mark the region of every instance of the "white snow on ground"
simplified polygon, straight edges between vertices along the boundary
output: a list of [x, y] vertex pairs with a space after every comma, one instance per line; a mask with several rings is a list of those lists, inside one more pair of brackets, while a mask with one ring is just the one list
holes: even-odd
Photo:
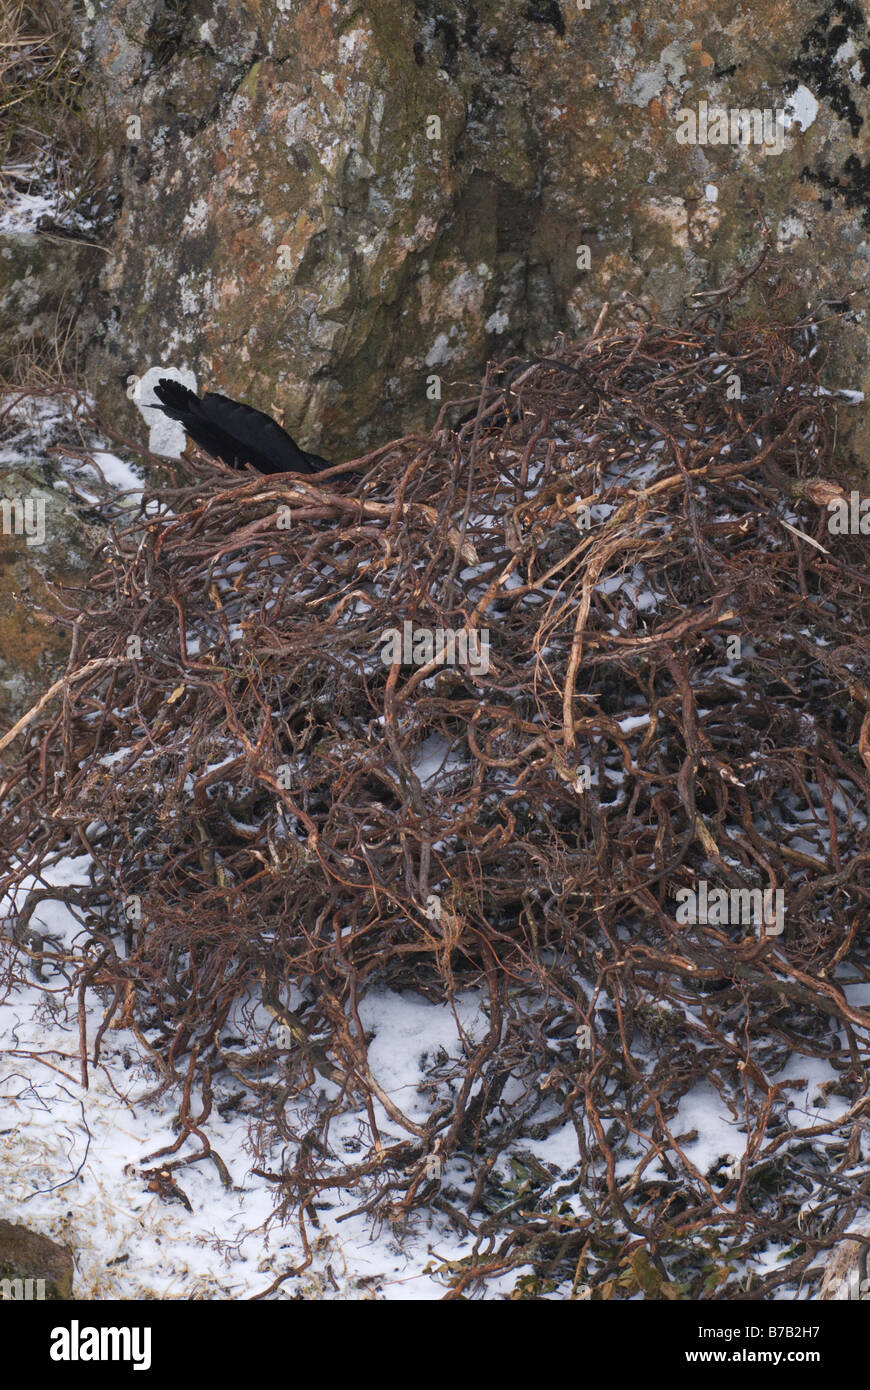
[[[156, 1077], [129, 1031], [106, 1032], [99, 1065], [89, 1065], [89, 1086], [82, 1086], [77, 1017], [62, 1004], [60, 986], [53, 980], [21, 987], [0, 1003], [0, 1165], [4, 1174], [0, 1217], [26, 1225], [70, 1246], [75, 1256], [74, 1294], [86, 1298], [251, 1298], [305, 1257], [297, 1225], [265, 1227], [275, 1207], [274, 1185], [251, 1172], [259, 1163], [250, 1150], [247, 1116], [235, 1112], [222, 1119], [216, 1108], [202, 1127], [231, 1174], [233, 1187], [227, 1190], [208, 1158], [178, 1172], [175, 1179], [194, 1210], [149, 1190], [138, 1169], [159, 1167], [161, 1159], [147, 1157], [177, 1140], [172, 1123], [178, 1098], [151, 1099]], [[427, 1216], [414, 1217], [405, 1229], [372, 1231], [366, 1216], [345, 1217], [362, 1199], [331, 1192], [319, 1210], [320, 1230], [306, 1223], [314, 1259], [306, 1272], [283, 1283], [279, 1297], [438, 1299], [447, 1286], [435, 1276], [439, 1265], [467, 1254], [470, 1247], [442, 1220], [436, 1228]], [[399, 1106], [421, 1119], [428, 1108], [416, 1089], [422, 1080], [421, 1059], [441, 1049], [454, 1057], [461, 1043], [451, 1009], [383, 991], [368, 995], [361, 1012], [367, 1029], [375, 1033], [369, 1052], [373, 1071]], [[487, 1025], [473, 997], [456, 1001], [462, 1027], [480, 1036]], [[363, 1113], [345, 1115], [332, 1132], [340, 1167], [342, 1138], [351, 1142], [366, 1118]], [[89, 994], [86, 1022], [90, 1055], [103, 1012], [98, 1000]], [[404, 1137], [378, 1105], [377, 1118], [383, 1141]], [[55, 903], [50, 916], [54, 930], [66, 908]], [[280, 1169], [281, 1153], [274, 1153], [265, 1166]], [[202, 1109], [199, 1094], [194, 1092], [192, 1114]], [[196, 1152], [196, 1144], [185, 1143], [179, 1153]], [[64, 936], [74, 934], [71, 916]]]
[[[90, 500], [100, 500], [84, 484], [89, 475], [105, 496], [107, 488], [125, 496], [125, 501], [138, 501], [146, 484], [143, 470], [123, 460], [106, 446], [106, 442], [81, 416], [81, 407], [92, 408], [90, 399], [79, 399], [69, 394], [43, 395], [12, 391], [10, 400], [4, 400], [3, 427], [6, 447], [0, 448], [0, 466], [19, 467], [41, 461], [49, 449], [61, 450], [74, 439], [76, 450], [89, 449], [92, 463], [74, 456], [53, 457], [63, 476], [75, 481], [77, 491]], [[60, 482], [59, 489], [66, 487], [66, 482]]]
[[144, 485], [144, 480], [141, 474], [114, 454], [103, 450], [94, 450], [93, 455], [94, 461], [107, 483], [123, 492], [133, 492], [140, 495]]
[[0, 234], [29, 234], [35, 232], [38, 221], [44, 215], [54, 216], [56, 212], [56, 199], [41, 193], [34, 194], [21, 189], [5, 189], [0, 207]]
[[[83, 1085], [77, 1008], [64, 1000], [65, 983], [46, 966], [46, 977], [8, 990], [0, 1003], [0, 1171], [4, 1173], [0, 1218], [24, 1224], [70, 1246], [75, 1258], [74, 1294], [84, 1299], [249, 1298], [263, 1291], [289, 1268], [304, 1263], [304, 1247], [297, 1224], [268, 1223], [275, 1206], [275, 1185], [252, 1173], [257, 1166], [280, 1171], [282, 1152], [270, 1153], [265, 1163], [252, 1153], [247, 1113], [219, 1114], [220, 1096], [202, 1128], [231, 1175], [232, 1187], [227, 1189], [209, 1158], [178, 1171], [176, 1181], [193, 1210], [152, 1190], [139, 1170], [160, 1167], [157, 1151], [175, 1143], [178, 1096], [154, 1097], [157, 1078], [137, 1037], [124, 1028], [105, 1032], [98, 1065], [93, 1065], [93, 1046], [105, 1010], [93, 991], [87, 994], [85, 1020], [88, 1085]], [[439, 1266], [468, 1254], [471, 1246], [445, 1220], [414, 1216], [405, 1228], [373, 1230], [365, 1215], [347, 1216], [364, 1198], [332, 1191], [317, 1203], [320, 1228], [306, 1224], [313, 1257], [308, 1269], [282, 1284], [278, 1298], [438, 1300], [447, 1285], [436, 1277]], [[453, 1008], [431, 1004], [416, 996], [377, 989], [363, 999], [359, 1013], [369, 1038], [369, 1061], [375, 1077], [401, 1110], [419, 1122], [429, 1111], [423, 1071], [436, 1055], [457, 1059], [465, 1046], [478, 1046], [489, 1024], [473, 992], [456, 997]], [[49, 898], [36, 907], [28, 925], [69, 949], [82, 944], [83, 929], [64, 902]], [[335, 1168], [342, 1167], [368, 1120], [365, 1110], [340, 1115], [330, 1128]], [[41, 885], [65, 887], [87, 882], [88, 856], [62, 859], [43, 874]], [[408, 1137], [376, 1103], [375, 1118], [384, 1145]], [[187, 1142], [162, 1162], [196, 1152], [196, 1142]], [[0, 918], [10, 921], [15, 902], [0, 902]], [[191, 1114], [202, 1110], [201, 1092], [193, 1090]], [[23, 879], [16, 901], [36, 884]], [[300, 1112], [298, 1133], [307, 1127]]]
[[625, 717], [617, 722], [622, 732], [630, 732], [639, 728], [648, 726], [650, 722], [650, 716], [648, 712], [642, 715]]
[[11, 401], [3, 400], [3, 430], [4, 446], [0, 451], [0, 463], [13, 467], [21, 466], [29, 462], [29, 451], [43, 451], [56, 443], [58, 436], [70, 419], [71, 407], [69, 399], [62, 395], [41, 396], [22, 391], [12, 393]]
[[863, 403], [865, 396], [863, 391], [844, 388], [839, 388], [832, 390], [822, 387], [818, 387], [818, 394], [825, 396], [837, 396], [852, 404], [859, 404]]
[[91, 219], [83, 214], [80, 208], [67, 206], [58, 183], [56, 174], [51, 165], [42, 160], [35, 163], [19, 164], [5, 163], [0, 171], [0, 234], [25, 236], [37, 234], [39, 219], [47, 215], [56, 225], [81, 232], [89, 231], [93, 225]]
[[737, 1155], [745, 1146], [745, 1138], [738, 1130], [738, 1121], [731, 1115], [721, 1097], [712, 1085], [697, 1086], [681, 1101], [678, 1114], [671, 1121], [671, 1132], [675, 1134], [693, 1134], [695, 1138], [685, 1141], [681, 1146], [700, 1173], [705, 1174], [723, 1157]]

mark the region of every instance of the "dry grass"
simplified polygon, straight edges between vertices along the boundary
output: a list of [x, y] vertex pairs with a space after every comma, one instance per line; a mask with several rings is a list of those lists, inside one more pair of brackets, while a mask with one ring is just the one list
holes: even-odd
[[81, 353], [77, 323], [77, 307], [71, 302], [63, 298], [55, 308], [51, 322], [41, 333], [32, 333], [27, 337], [17, 334], [12, 341], [0, 340], [0, 423], [7, 408], [24, 397], [37, 398], [67, 394], [81, 396], [86, 392], [80, 370]]
[[70, 7], [57, 0], [3, 0], [0, 15], [0, 201], [19, 191], [32, 191], [48, 180], [58, 187], [58, 210], [68, 214], [78, 209], [83, 197], [94, 195], [92, 175], [99, 156], [97, 126], [78, 43], [78, 36]]

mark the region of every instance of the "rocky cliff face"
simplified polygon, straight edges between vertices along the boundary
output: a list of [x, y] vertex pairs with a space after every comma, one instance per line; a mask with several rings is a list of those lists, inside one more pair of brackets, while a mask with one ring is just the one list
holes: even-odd
[[[111, 0], [83, 22], [105, 97], [108, 174], [115, 183], [117, 218], [109, 233], [110, 252], [89, 306], [94, 339], [88, 363], [106, 401], [124, 410], [121, 380], [161, 361], [191, 365], [201, 381], [285, 414], [306, 445], [345, 458], [437, 415], [436, 384], [476, 379], [487, 356], [543, 346], [559, 331], [588, 329], [603, 303], [630, 294], [666, 312], [744, 268], [760, 248], [758, 206], [772, 230], [771, 271], [758, 292], [785, 295], [796, 310], [807, 299], [837, 301], [830, 370], [834, 384], [862, 389], [869, 372], [862, 296], [843, 302], [864, 283], [870, 250], [870, 167], [866, 160], [870, 38], [859, 6], [792, 3], [686, 5], [664, 18], [658, 4], [541, 0], [407, 0], [357, 4], [203, 0]], [[715, 108], [782, 119], [781, 137], [749, 118], [716, 144]], [[706, 102], [711, 113], [706, 143], [685, 124]]]

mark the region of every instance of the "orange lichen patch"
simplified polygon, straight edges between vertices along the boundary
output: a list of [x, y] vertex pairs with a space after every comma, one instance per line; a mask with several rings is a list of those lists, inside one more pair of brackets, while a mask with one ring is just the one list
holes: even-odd
[[[14, 655], [14, 668], [23, 681], [26, 688], [37, 692], [48, 673], [61, 666], [69, 649], [67, 631], [56, 623], [49, 614], [58, 610], [57, 602], [48, 591], [40, 576], [32, 569], [27, 576], [27, 595], [21, 593], [15, 575], [21, 555], [11, 554], [8, 545], [0, 554], [0, 564], [6, 577], [0, 580], [0, 652]], [[11, 705], [7, 705], [4, 691], [0, 687], [0, 723], [3, 727], [14, 718]], [[48, 609], [49, 613], [40, 612], [31, 606], [34, 600]]]
[[656, 97], [649, 102], [648, 108], [651, 119], [650, 139], [653, 147], [659, 147], [664, 141], [666, 113], [665, 107]]

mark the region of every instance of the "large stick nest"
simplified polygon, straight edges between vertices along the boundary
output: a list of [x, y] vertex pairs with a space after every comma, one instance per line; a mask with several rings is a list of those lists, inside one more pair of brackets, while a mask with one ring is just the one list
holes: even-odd
[[[0, 886], [9, 889], [68, 853], [92, 857], [91, 888], [31, 890], [11, 934], [16, 955], [62, 971], [71, 991], [96, 990], [106, 1006], [94, 1056], [108, 1027], [134, 1028], [166, 1084], [182, 1088], [182, 1137], [207, 1144], [190, 1113], [190, 1084], [242, 1080], [256, 1097], [262, 1128], [286, 1141], [285, 1162], [273, 1173], [286, 1209], [301, 1210], [328, 1187], [356, 1188], [372, 1212], [398, 1214], [428, 1202], [477, 1235], [477, 1253], [452, 1283], [453, 1297], [487, 1276], [530, 1264], [556, 1288], [704, 1298], [795, 1287], [866, 1201], [867, 1012], [846, 986], [868, 980], [870, 649], [863, 538], [830, 534], [826, 504], [837, 492], [831, 413], [810, 358], [813, 326], [734, 325], [702, 315], [690, 326], [643, 325], [558, 348], [549, 360], [492, 367], [468, 422], [405, 438], [323, 479], [240, 477], [195, 458], [196, 486], [151, 493], [136, 524], [115, 525], [105, 570], [69, 606], [74, 653], [57, 694], [18, 735], [18, 766], [6, 777], [2, 836], [16, 863]], [[484, 997], [489, 1029], [451, 1067], [430, 1059], [431, 1105], [422, 1124], [384, 1091], [369, 1064], [359, 1002], [374, 987], [416, 990], [437, 1001], [474, 988]], [[781, 935], [741, 923], [678, 921], [677, 893], [703, 881], [713, 888], [781, 890], [786, 910]], [[489, 670], [382, 661], [385, 632], [421, 628], [488, 632]], [[504, 1156], [568, 1122], [575, 1123], [581, 1159], [567, 1179], [530, 1165], [518, 1199], [505, 1187]], [[734, 1163], [699, 1169], [680, 1103], [701, 1085], [734, 1124]], [[85, 929], [73, 945], [42, 938], [29, 925], [45, 896], [65, 896]], [[364, 1143], [351, 1164], [329, 1151], [329, 1118], [351, 1105], [370, 1115]], [[804, 1114], [798, 1056], [825, 1060], [834, 1106]], [[261, 1004], [288, 1030], [289, 1055], [251, 1017]], [[452, 1189], [440, 1185], [433, 1159], [462, 1161]], [[243, 1051], [222, 1043], [230, 1022]]]

